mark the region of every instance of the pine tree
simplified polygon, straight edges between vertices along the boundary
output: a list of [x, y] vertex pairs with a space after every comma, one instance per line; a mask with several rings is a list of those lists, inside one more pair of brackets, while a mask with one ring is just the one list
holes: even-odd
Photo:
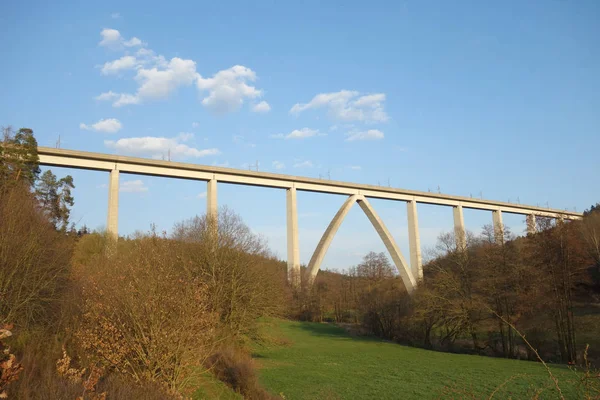
[[22, 128], [14, 135], [11, 127], [3, 128], [3, 138], [0, 144], [0, 179], [3, 184], [14, 182], [26, 182], [30, 187], [34, 186], [40, 172], [39, 163], [39, 159], [37, 151], [37, 142], [31, 129], [26, 128]]
[[41, 207], [51, 222], [55, 225], [56, 229], [63, 231], [67, 230], [70, 214], [70, 209], [74, 204], [74, 200], [71, 194], [71, 189], [74, 189], [73, 178], [69, 175], [58, 180], [56, 176], [48, 169], [42, 176], [36, 188], [36, 195]]
[[596, 205], [592, 205], [589, 210], [585, 210], [583, 213], [584, 216], [586, 216], [590, 215], [595, 212], [600, 212], [600, 203], [596, 203]]

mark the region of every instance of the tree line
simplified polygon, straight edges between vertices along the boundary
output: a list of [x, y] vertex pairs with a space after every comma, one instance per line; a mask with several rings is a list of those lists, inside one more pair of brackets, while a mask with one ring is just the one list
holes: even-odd
[[547, 360], [568, 363], [582, 362], [583, 350], [590, 343], [589, 357], [597, 358], [600, 354], [600, 254], [600, 213], [598, 207], [589, 210], [581, 221], [565, 221], [560, 218], [537, 218], [537, 233], [518, 238], [505, 228], [498, 232], [486, 225], [478, 235], [466, 231], [466, 247], [458, 246], [454, 232], [440, 236], [430, 261], [423, 266], [424, 276], [413, 296], [409, 296], [385, 254], [368, 253], [360, 264], [343, 272], [321, 271], [313, 287], [298, 297], [295, 314], [302, 319], [360, 325], [363, 332], [404, 343], [439, 350], [465, 352], [513, 358], [537, 359], [536, 351]]
[[[74, 199], [70, 191], [75, 188], [72, 177], [68, 175], [62, 178], [58, 179], [51, 170], [47, 170], [40, 176], [41, 171], [37, 151], [37, 142], [31, 129], [27, 128], [22, 128], [15, 132], [12, 127], [2, 128], [3, 136], [0, 142], [0, 179], [3, 183], [3, 187], [18, 185], [25, 185], [33, 191], [38, 202], [38, 206], [55, 227], [63, 232], [69, 230], [69, 221], [71, 209], [74, 204]], [[74, 226], [70, 226], [71, 230], [74, 230]]]

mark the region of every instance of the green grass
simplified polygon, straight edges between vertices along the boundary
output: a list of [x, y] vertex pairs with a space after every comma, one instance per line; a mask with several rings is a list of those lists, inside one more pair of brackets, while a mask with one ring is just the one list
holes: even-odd
[[[539, 398], [557, 398], [557, 394], [547, 372], [540, 363], [428, 351], [373, 339], [350, 336], [343, 330], [334, 325], [276, 320], [265, 324], [268, 336], [285, 338], [289, 341], [288, 345], [257, 346], [254, 355], [260, 366], [260, 381], [271, 393], [284, 395], [286, 399], [392, 399], [471, 398], [470, 393], [479, 398], [488, 398], [493, 391], [504, 384], [493, 397], [499, 399], [515, 398], [531, 398], [537, 389], [545, 389]], [[566, 399], [579, 397], [574, 383], [578, 378], [575, 373], [562, 366], [553, 366], [552, 371], [558, 379]]]

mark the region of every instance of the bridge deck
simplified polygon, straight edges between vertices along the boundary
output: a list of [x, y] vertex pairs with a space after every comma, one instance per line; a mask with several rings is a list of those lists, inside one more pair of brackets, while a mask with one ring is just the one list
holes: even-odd
[[298, 190], [314, 192], [350, 195], [361, 195], [371, 198], [406, 201], [414, 201], [421, 203], [450, 206], [461, 206], [465, 208], [495, 211], [525, 215], [532, 214], [540, 216], [555, 217], [560, 216], [566, 219], [579, 219], [582, 215], [576, 212], [466, 197], [378, 186], [296, 176], [195, 164], [156, 160], [133, 157], [42, 147], [37, 147], [41, 165], [107, 171], [117, 169], [122, 173], [167, 177], [205, 181], [215, 179], [219, 182], [286, 189], [294, 187]]

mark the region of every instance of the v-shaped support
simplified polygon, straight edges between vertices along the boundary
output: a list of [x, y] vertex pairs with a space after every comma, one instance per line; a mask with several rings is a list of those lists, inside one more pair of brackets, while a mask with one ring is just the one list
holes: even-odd
[[315, 250], [307, 268], [306, 279], [309, 287], [312, 285], [319, 270], [320, 266], [332, 240], [344, 219], [354, 203], [358, 202], [360, 207], [365, 213], [382, 240], [390, 254], [408, 292], [411, 293], [417, 285], [417, 282], [405, 259], [399, 249], [390, 233], [371, 205], [363, 195], [353, 195], [347, 198], [330, 223]]

